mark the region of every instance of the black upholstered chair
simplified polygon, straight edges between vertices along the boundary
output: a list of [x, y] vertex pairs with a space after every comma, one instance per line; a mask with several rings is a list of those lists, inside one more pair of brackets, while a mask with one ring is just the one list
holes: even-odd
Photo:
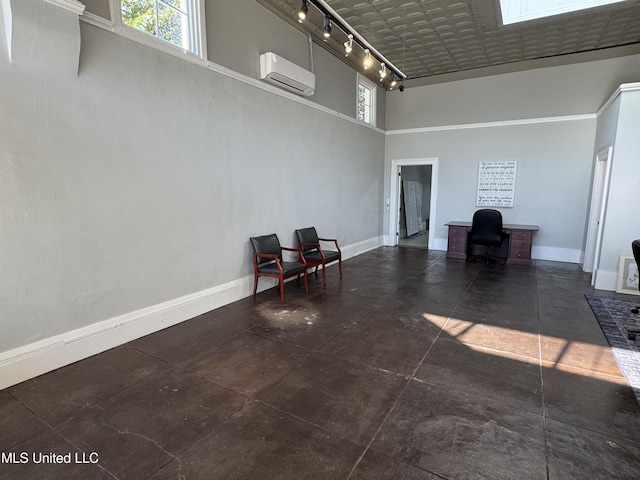
[[505, 238], [505, 233], [503, 227], [502, 215], [499, 211], [491, 209], [482, 209], [476, 211], [473, 217], [471, 231], [469, 235], [467, 251], [467, 261], [470, 262], [473, 258], [473, 249], [474, 245], [480, 245], [486, 247], [484, 258], [486, 264], [488, 264], [490, 259], [489, 252], [490, 247], [500, 247]]
[[[632, 242], [632, 250], [638, 270], [640, 274], [640, 239], [637, 239]], [[629, 340], [635, 340], [637, 335], [640, 335], [640, 330], [637, 329], [627, 330]], [[636, 308], [631, 311], [636, 314], [638, 313], [638, 309]], [[640, 291], [640, 281], [638, 287]]]
[[[637, 239], [632, 242], [632, 250], [639, 273], [640, 273], [640, 239]], [[638, 287], [640, 291], [640, 281]]]
[[[296, 234], [299, 242], [299, 247], [306, 262], [307, 268], [311, 267], [315, 267], [315, 272], [317, 275], [318, 266], [322, 266], [323, 285], [326, 285], [326, 265], [338, 260], [340, 278], [342, 278], [342, 268], [341, 251], [338, 244], [337, 239], [324, 238], [320, 238], [317, 233], [315, 227], [309, 227], [296, 230]], [[333, 242], [335, 246], [335, 250], [327, 250], [322, 248], [321, 242]]]
[[[305, 292], [308, 293], [307, 265], [300, 249], [282, 247], [276, 234], [255, 237], [251, 237], [250, 241], [253, 248], [254, 282], [253, 297], [255, 298], [257, 290], [258, 278], [262, 276], [274, 278], [278, 278], [280, 296], [282, 303], [285, 303], [284, 289], [284, 280], [297, 275], [299, 281], [300, 276], [304, 274], [304, 280]], [[298, 261], [284, 261], [282, 253], [284, 251], [298, 252]]]

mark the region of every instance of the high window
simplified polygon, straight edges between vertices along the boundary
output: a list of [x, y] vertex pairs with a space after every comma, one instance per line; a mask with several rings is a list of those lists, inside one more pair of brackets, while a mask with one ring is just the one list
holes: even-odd
[[200, 29], [199, 12], [201, 0], [120, 0], [120, 7], [122, 23], [178, 47], [196, 54], [200, 54]]
[[358, 75], [357, 107], [357, 119], [375, 126], [375, 121], [376, 117], [375, 113], [376, 85], [361, 75]]

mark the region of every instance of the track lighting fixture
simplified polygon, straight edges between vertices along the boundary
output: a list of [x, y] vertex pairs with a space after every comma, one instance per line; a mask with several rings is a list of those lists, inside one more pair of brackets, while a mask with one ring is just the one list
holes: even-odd
[[379, 70], [380, 80], [381, 81], [382, 81], [386, 78], [388, 73], [385, 63], [381, 63], [381, 69]]
[[[309, 5], [315, 8], [320, 14], [324, 20], [323, 25], [323, 41], [330, 42], [332, 51], [336, 45], [330, 39], [334, 26], [346, 35], [347, 39], [343, 44], [345, 57], [349, 56], [353, 51], [356, 45], [364, 50], [363, 69], [367, 70], [380, 63], [380, 81], [387, 87], [391, 85], [390, 74], [395, 74], [395, 78], [399, 81], [407, 76], [378, 51], [336, 12], [329, 4], [330, 0], [301, 0], [300, 8], [297, 12], [297, 22], [302, 23], [314, 22], [321, 17], [312, 15], [309, 19]], [[319, 25], [314, 25], [307, 27], [301, 27], [302, 31], [307, 31], [314, 36]], [[291, 3], [297, 4], [295, 0]]]
[[364, 52], [365, 52], [365, 56], [363, 62], [363, 67], [365, 70], [372, 66], [373, 62], [373, 57], [372, 57], [369, 49], [365, 49]]
[[306, 18], [308, 11], [308, 5], [307, 0], [302, 0], [302, 4], [300, 9], [298, 12], [298, 22], [302, 23]]
[[344, 42], [345, 54], [345, 56], [347, 56], [352, 52], [353, 48], [353, 35], [351, 34], [348, 35], [348, 40]]
[[331, 18], [329, 16], [325, 16], [324, 21], [323, 34], [325, 38], [329, 38], [331, 34], [332, 26]]

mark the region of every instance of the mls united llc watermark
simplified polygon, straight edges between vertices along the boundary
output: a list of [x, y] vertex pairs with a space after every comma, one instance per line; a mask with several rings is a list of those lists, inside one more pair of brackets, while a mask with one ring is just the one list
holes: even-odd
[[65, 454], [34, 452], [0, 452], [0, 463], [5, 464], [24, 464], [28, 463], [41, 464], [96, 464], [99, 460], [99, 455], [95, 452], [88, 453], [82, 452], [70, 452]]

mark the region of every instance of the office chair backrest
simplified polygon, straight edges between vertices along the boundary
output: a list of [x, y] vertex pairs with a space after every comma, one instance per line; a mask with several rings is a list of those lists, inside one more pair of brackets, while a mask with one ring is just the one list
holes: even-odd
[[[637, 239], [632, 242], [632, 249], [633, 253], [638, 269], [639, 275], [640, 273], [640, 239]], [[638, 287], [640, 291], [640, 281]]]
[[[312, 243], [316, 244], [319, 243], [319, 238], [315, 227], [309, 227], [296, 230], [296, 234], [300, 243]], [[305, 252], [312, 251], [318, 249], [316, 247], [308, 246], [303, 246], [301, 251]]]
[[492, 243], [499, 244], [502, 240], [502, 233], [503, 227], [502, 216], [499, 211], [491, 209], [481, 209], [474, 213], [471, 232], [471, 239], [473, 243]]
[[[277, 255], [282, 261], [282, 254], [281, 245], [276, 234], [273, 234], [255, 237], [251, 237], [250, 240], [253, 248], [256, 253], [270, 254]], [[262, 257], [258, 257], [258, 264], [261, 264], [270, 262], [274, 262], [274, 260]]]

